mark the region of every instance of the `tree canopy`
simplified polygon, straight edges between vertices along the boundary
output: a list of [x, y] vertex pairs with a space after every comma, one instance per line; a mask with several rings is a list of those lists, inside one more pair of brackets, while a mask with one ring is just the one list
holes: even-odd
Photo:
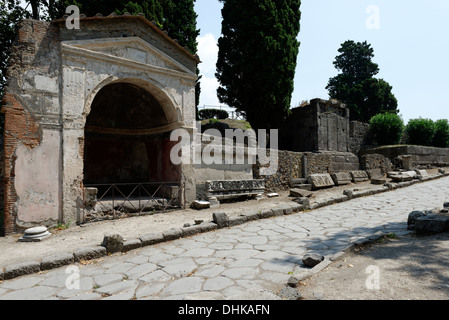
[[367, 122], [375, 115], [379, 113], [390, 112], [399, 113], [397, 100], [392, 92], [392, 87], [385, 80], [375, 78], [379, 71], [378, 65], [371, 60], [374, 56], [374, 51], [370, 44], [366, 42], [356, 42], [349, 40], [342, 44], [338, 51], [340, 54], [335, 58], [334, 65], [336, 69], [340, 71], [338, 75], [330, 79], [326, 88], [331, 99], [336, 99], [348, 105], [351, 112], [351, 119]]
[[278, 128], [287, 117], [289, 112], [298, 52], [300, 43], [297, 39], [300, 28], [300, 0], [219, 0], [223, 3], [222, 16], [222, 34], [218, 42], [219, 50], [216, 76], [220, 85], [217, 91], [219, 101], [233, 107], [247, 118], [254, 129], [265, 129]]

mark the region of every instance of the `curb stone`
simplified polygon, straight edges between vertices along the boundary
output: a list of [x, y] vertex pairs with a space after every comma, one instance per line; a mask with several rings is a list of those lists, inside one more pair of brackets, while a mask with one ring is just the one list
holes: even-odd
[[41, 262], [40, 269], [43, 271], [48, 270], [66, 265], [72, 264], [75, 261], [73, 253], [72, 254], [68, 253], [59, 253], [47, 257], [42, 260]]
[[[203, 233], [218, 230], [219, 228], [217, 224], [213, 222], [204, 222], [199, 225], [200, 231], [192, 229], [197, 225], [185, 228], [173, 228], [163, 233], [150, 233], [143, 235], [136, 239], [126, 241], [126, 248], [123, 252], [168, 241], [171, 241], [170, 237], [177, 237], [173, 239], [185, 238], [198, 233]], [[283, 204], [272, 209], [267, 209], [260, 211], [253, 211], [245, 213], [238, 217], [230, 219], [238, 226], [237, 221], [245, 221], [241, 223], [267, 218], [275, 216], [273, 209], [280, 210], [286, 215], [303, 211], [316, 209], [327, 205], [352, 200], [349, 196], [344, 195], [339, 197], [329, 199], [311, 204], [310, 207], [300, 204]], [[21, 263], [3, 267], [0, 271], [0, 280], [8, 280], [13, 278], [59, 267], [65, 264], [59, 265], [57, 263], [64, 263], [63, 253], [44, 258], [41, 262], [34, 261]], [[360, 192], [353, 194], [352, 199], [368, 195], [372, 195], [405, 187], [418, 183], [430, 181], [449, 176], [449, 173], [440, 173], [436, 176], [424, 177], [421, 179], [403, 183], [388, 183], [382, 188], [368, 192]], [[319, 270], [323, 264], [333, 262], [332, 257], [340, 258], [355, 246], [371, 242], [381, 237], [381, 235], [372, 240], [373, 236], [361, 238], [353, 242], [346, 248], [311, 269], [306, 270], [301, 270], [293, 277], [303, 280], [314, 274], [312, 270]], [[71, 254], [66, 254], [66, 261], [72, 261], [68, 256], [73, 256], [73, 261], [68, 264], [82, 260], [93, 260], [101, 257], [107, 255], [106, 248], [99, 246], [80, 249]], [[410, 233], [403, 231], [403, 235]]]
[[39, 272], [40, 270], [40, 263], [36, 261], [28, 261], [30, 262], [25, 262], [5, 267], [3, 275], [4, 280], [8, 280], [22, 275], [26, 275]]

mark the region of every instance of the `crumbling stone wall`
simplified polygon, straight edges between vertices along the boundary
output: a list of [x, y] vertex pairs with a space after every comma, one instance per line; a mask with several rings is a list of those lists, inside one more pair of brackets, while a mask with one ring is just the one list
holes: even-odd
[[368, 144], [369, 143], [368, 138], [369, 140], [369, 131], [370, 127], [368, 123], [366, 123], [355, 121], [351, 121], [350, 124], [350, 130], [349, 134], [350, 140], [349, 147], [349, 151], [355, 154], [358, 154], [362, 147], [363, 146]]
[[306, 106], [292, 109], [292, 114], [287, 120], [284, 127], [280, 129], [280, 149], [298, 152], [319, 151], [330, 151], [349, 152], [349, 132], [350, 128], [349, 123], [349, 111], [344, 104], [334, 101], [318, 99], [314, 99]]
[[[291, 186], [291, 180], [297, 178], [303, 178], [303, 157], [304, 153], [295, 152], [279, 150], [278, 153], [278, 159], [277, 164], [271, 164], [273, 165], [277, 165], [278, 169], [276, 173], [272, 175], [266, 176], [260, 174], [260, 167], [269, 167], [269, 164], [265, 165], [258, 163], [253, 166], [253, 173], [254, 179], [265, 179], [265, 187], [267, 191], [288, 190]], [[266, 156], [270, 155], [269, 149]]]
[[391, 160], [380, 154], [368, 154], [360, 157], [360, 162], [361, 168], [362, 170], [366, 170], [381, 169], [382, 173], [385, 174], [393, 169], [393, 166]]

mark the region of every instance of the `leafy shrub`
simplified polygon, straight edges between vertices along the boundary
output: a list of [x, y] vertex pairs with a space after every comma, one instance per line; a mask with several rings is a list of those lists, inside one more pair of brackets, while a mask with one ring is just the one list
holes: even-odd
[[202, 120], [215, 118], [218, 119], [227, 119], [229, 116], [228, 112], [224, 110], [216, 109], [203, 109], [198, 112], [199, 119]]
[[433, 140], [433, 146], [438, 147], [445, 148], [449, 147], [449, 121], [446, 119], [442, 119], [435, 121], [434, 126], [435, 124], [435, 134]]
[[407, 133], [408, 139], [407, 143], [413, 145], [432, 146], [435, 133], [435, 125], [432, 119], [426, 119], [421, 118], [417, 119], [410, 119], [405, 129], [406, 133]]
[[394, 113], [383, 113], [373, 116], [370, 120], [370, 133], [372, 138], [376, 144], [381, 145], [392, 145], [400, 143], [404, 128], [404, 124], [402, 118], [398, 115]]

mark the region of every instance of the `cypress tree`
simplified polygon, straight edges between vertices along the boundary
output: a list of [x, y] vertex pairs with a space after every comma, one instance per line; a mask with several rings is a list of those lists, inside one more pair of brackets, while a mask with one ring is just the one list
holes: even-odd
[[254, 129], [270, 129], [280, 127], [289, 113], [297, 56], [300, 44], [297, 38], [300, 28], [300, 0], [219, 0], [223, 2], [222, 17], [222, 35], [218, 41], [219, 51], [216, 76], [220, 84], [217, 93], [220, 102], [229, 105], [245, 116]]

